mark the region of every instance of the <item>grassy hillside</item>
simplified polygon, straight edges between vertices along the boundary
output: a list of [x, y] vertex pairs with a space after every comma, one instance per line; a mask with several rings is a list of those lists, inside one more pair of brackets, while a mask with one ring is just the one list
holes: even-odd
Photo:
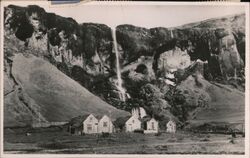
[[[22, 90], [22, 93], [25, 93], [26, 97], [30, 102], [30, 99], [36, 102], [32, 104], [37, 106], [32, 106], [28, 103], [27, 107], [31, 107], [31, 109], [26, 109], [26, 115], [33, 115], [29, 111], [36, 110], [35, 114], [40, 111], [42, 117], [43, 117], [48, 121], [67, 121], [71, 118], [79, 115], [91, 113], [101, 115], [106, 114], [110, 114], [114, 117], [123, 116], [128, 115], [128, 113], [117, 109], [113, 107], [91, 93], [76, 82], [61, 72], [55, 67], [48, 62], [40, 58], [30, 55], [27, 57], [25, 57], [21, 54], [16, 54], [13, 60], [12, 72], [13, 76], [18, 83]], [[8, 108], [8, 106], [16, 106], [19, 101], [15, 95], [5, 99], [6, 111]], [[13, 125], [16, 115], [17, 114], [13, 115], [14, 111], [9, 110], [5, 116], [5, 122], [8, 126], [10, 119]], [[27, 121], [22, 120], [24, 124]], [[18, 106], [22, 110], [22, 106]], [[33, 110], [32, 107], [37, 107]]]
[[244, 103], [245, 101], [244, 93], [243, 93], [238, 90], [234, 88], [230, 88], [227, 86], [223, 86], [219, 84], [212, 84], [208, 87], [207, 92], [211, 98], [211, 101], [210, 106], [208, 109], [204, 109], [198, 112], [195, 119], [191, 120], [191, 122], [195, 123], [216, 122], [241, 123], [244, 123], [245, 109]]
[[177, 88], [181, 90], [186, 98], [186, 104], [191, 108], [195, 105], [199, 106], [193, 113], [193, 117], [189, 118], [189, 122], [194, 125], [197, 125], [205, 123], [214, 122], [221, 123], [225, 122], [230, 123], [243, 123], [245, 114], [245, 97], [244, 93], [235, 88], [231, 87], [229, 85], [225, 85], [217, 83], [210, 82], [206, 81], [201, 75], [194, 76], [189, 76], [189, 77], [181, 83]]
[[171, 110], [175, 116], [176, 116], [181, 120], [187, 123], [192, 127], [198, 126], [209, 123], [219, 123], [223, 126], [226, 124], [240, 124], [244, 123], [245, 109], [245, 94], [241, 91], [235, 87], [228, 85], [206, 80], [203, 75], [204, 73], [204, 67], [205, 63], [200, 62], [198, 63], [196, 62], [193, 66], [185, 71], [186, 74], [181, 77], [179, 76], [180, 81], [179, 82], [174, 90], [172, 95], [168, 92], [167, 98], [169, 102], [172, 106]]

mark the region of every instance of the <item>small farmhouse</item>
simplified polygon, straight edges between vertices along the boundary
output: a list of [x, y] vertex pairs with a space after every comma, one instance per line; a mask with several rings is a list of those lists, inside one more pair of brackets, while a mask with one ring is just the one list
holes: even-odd
[[72, 134], [78, 134], [76, 135], [86, 134], [97, 133], [98, 131], [98, 119], [92, 114], [88, 114], [90, 115], [84, 115], [73, 118], [69, 123], [68, 131]]
[[141, 129], [141, 122], [139, 118], [138, 119], [137, 115], [133, 115], [126, 121], [125, 125], [126, 129], [126, 132], [133, 132], [134, 130]]
[[106, 115], [105, 115], [99, 120], [98, 127], [98, 133], [113, 133], [114, 129], [114, 126], [111, 120], [111, 118], [110, 118]]
[[172, 120], [170, 120], [166, 125], [166, 132], [171, 133], [175, 133], [176, 131], [176, 123]]
[[82, 115], [84, 116], [80, 116], [73, 118], [69, 121], [68, 132], [72, 133], [70, 134], [75, 134], [79, 135], [83, 134], [83, 121], [90, 115]]
[[157, 121], [153, 118], [152, 118], [146, 122], [147, 125], [145, 130], [144, 133], [158, 133], [159, 129], [158, 121]]
[[92, 114], [90, 114], [83, 122], [83, 133], [88, 134], [98, 133], [98, 119]]

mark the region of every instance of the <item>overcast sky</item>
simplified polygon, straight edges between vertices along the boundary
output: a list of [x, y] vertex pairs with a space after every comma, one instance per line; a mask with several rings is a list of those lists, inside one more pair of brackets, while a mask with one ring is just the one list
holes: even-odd
[[[229, 5], [225, 6], [213, 5], [206, 6], [202, 5], [140, 5], [135, 5], [74, 5], [70, 7], [53, 7], [49, 6], [41, 5], [40, 6], [44, 7], [46, 11], [55, 13], [62, 16], [67, 17], [71, 17], [75, 19], [79, 23], [89, 22], [98, 23], [102, 23], [112, 27], [122, 24], [130, 24], [134, 25], [148, 28], [157, 27], [169, 27], [178, 26], [189, 23], [208, 19], [212, 18], [241, 13], [244, 13], [245, 7], [241, 5]], [[20, 3], [20, 5], [25, 5], [24, 3]], [[19, 5], [16, 1], [14, 4]]]

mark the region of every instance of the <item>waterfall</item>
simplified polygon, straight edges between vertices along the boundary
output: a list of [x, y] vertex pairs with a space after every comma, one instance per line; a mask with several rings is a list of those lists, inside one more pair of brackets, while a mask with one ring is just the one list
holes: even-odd
[[[234, 70], [234, 79], [237, 80], [237, 68], [241, 67], [240, 66], [241, 59], [238, 51], [236, 51], [236, 60], [237, 60]], [[234, 46], [234, 49], [237, 50], [236, 46]]]
[[116, 58], [116, 64], [117, 76], [117, 80], [116, 87], [120, 93], [119, 94], [119, 98], [123, 101], [127, 100], [126, 99], [126, 95], [127, 97], [126, 91], [123, 87], [122, 84], [121, 71], [120, 67], [119, 54], [117, 45], [116, 34], [116, 30], [114, 29], [112, 29], [112, 35], [114, 47]]
[[209, 51], [211, 51], [211, 44], [209, 39], [208, 43]]
[[237, 80], [237, 70], [238, 69], [234, 68], [234, 79]]
[[174, 38], [173, 33], [171, 28], [170, 32], [171, 38]]

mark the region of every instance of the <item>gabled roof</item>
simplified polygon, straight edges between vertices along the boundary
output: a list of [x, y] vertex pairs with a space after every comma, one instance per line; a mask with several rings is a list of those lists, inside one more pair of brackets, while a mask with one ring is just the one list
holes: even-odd
[[104, 116], [98, 115], [93, 115], [98, 121]]
[[132, 119], [130, 118], [138, 119], [141, 123], [141, 119], [136, 117], [137, 116], [133, 115], [131, 117], [130, 116], [128, 120], [127, 118], [127, 122], [126, 120], [125, 124], [130, 120]]
[[128, 118], [126, 122], [129, 121], [133, 116], [136, 120], [137, 119], [142, 123], [150, 121], [152, 119], [156, 120], [157, 121], [156, 119], [151, 117], [147, 115], [142, 118], [138, 118], [133, 115], [132, 116]]
[[107, 115], [104, 115], [100, 117], [99, 121], [105, 117], [107, 117], [112, 123], [112, 119]]
[[150, 116], [144, 116], [143, 118], [139, 118], [139, 119], [142, 123], [145, 122], [146, 122], [152, 119], [151, 118]]
[[83, 121], [87, 119], [86, 118], [91, 114], [87, 114], [85, 115], [81, 115], [73, 118], [69, 121], [69, 125], [71, 125], [73, 127], [78, 127], [82, 126]]
[[177, 123], [173, 120], [169, 120], [167, 123], [167, 126], [170, 122], [172, 125], [172, 123], [176, 124]]
[[154, 120], [153, 121], [159, 122], [157, 121], [159, 120], [157, 120], [153, 117], [149, 120], [148, 121]]
[[91, 115], [93, 115], [98, 121], [104, 117], [105, 116], [109, 117], [111, 119], [109, 116], [105, 115], [101, 116], [102, 115], [87, 114], [85, 115], [81, 115], [73, 118], [69, 121], [69, 125], [71, 125], [71, 127], [78, 127], [82, 126], [83, 122]]
[[132, 117], [130, 116], [126, 116], [124, 117], [120, 117], [118, 118], [113, 122], [115, 127], [118, 127], [122, 125], [124, 126], [128, 120], [128, 119]]

